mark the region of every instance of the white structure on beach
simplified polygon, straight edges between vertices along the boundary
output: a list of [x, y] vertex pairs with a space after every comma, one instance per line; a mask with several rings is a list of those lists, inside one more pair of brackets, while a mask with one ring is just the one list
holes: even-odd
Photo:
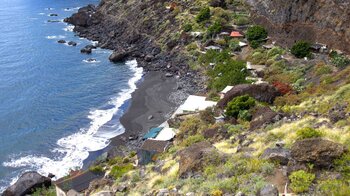
[[213, 101], [208, 101], [207, 102], [206, 97], [200, 96], [190, 95], [184, 103], [175, 111], [174, 116], [180, 114], [182, 114], [186, 112], [195, 112], [203, 110], [207, 109], [206, 108], [215, 106], [218, 103]]

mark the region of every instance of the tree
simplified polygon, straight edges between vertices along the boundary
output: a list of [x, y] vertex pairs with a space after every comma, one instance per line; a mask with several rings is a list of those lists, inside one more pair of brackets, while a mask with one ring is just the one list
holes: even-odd
[[310, 49], [310, 43], [309, 43], [305, 41], [299, 41], [297, 42], [293, 45], [291, 49], [291, 53], [298, 58], [310, 57], [311, 54]]
[[249, 27], [247, 31], [246, 36], [249, 42], [256, 41], [261, 42], [265, 39], [266, 39], [268, 34], [267, 31], [261, 26], [257, 25], [255, 26]]
[[201, 22], [209, 19], [211, 15], [210, 14], [210, 9], [209, 7], [205, 7], [203, 8], [202, 8], [196, 17], [196, 21], [199, 23]]

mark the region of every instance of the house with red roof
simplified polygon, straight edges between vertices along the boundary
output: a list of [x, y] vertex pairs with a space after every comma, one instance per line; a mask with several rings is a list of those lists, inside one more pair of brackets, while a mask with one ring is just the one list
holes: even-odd
[[237, 38], [241, 38], [245, 36], [243, 35], [238, 31], [233, 31], [230, 33], [230, 37]]

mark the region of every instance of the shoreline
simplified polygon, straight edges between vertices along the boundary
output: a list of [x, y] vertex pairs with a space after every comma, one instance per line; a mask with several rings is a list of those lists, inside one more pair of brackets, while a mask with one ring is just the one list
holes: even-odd
[[170, 98], [174, 96], [181, 100], [185, 99], [184, 93], [178, 93], [180, 92], [177, 87], [179, 82], [177, 78], [173, 77], [166, 77], [164, 72], [158, 71], [152, 71], [150, 72], [146, 72], [141, 80], [137, 84], [137, 88], [131, 95], [131, 99], [129, 101], [127, 109], [119, 120], [121, 124], [125, 129], [125, 132], [115, 137], [110, 139], [111, 141], [107, 147], [98, 151], [89, 152], [89, 157], [84, 160], [84, 165], [82, 169], [87, 169], [92, 164], [97, 161], [99, 157], [107, 155], [107, 157], [124, 156], [140, 147], [142, 143], [142, 137], [150, 128], [159, 126], [169, 118], [179, 104], [179, 102], [175, 103]]

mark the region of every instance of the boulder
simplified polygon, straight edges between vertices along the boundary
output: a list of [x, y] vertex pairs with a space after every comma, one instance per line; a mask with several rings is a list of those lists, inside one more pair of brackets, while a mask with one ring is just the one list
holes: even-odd
[[226, 93], [223, 99], [222, 99], [218, 102], [218, 106], [221, 108], [225, 108], [228, 103], [229, 102], [234, 98], [238, 96], [247, 95], [251, 96], [257, 100], [262, 102], [273, 103], [276, 97], [281, 95], [279, 91], [273, 86], [268, 84], [262, 83], [264, 84], [242, 84], [234, 86], [231, 90]]
[[77, 43], [73, 41], [69, 41], [68, 44], [68, 45], [72, 46], [76, 46], [77, 44]]
[[271, 161], [276, 161], [283, 165], [287, 165], [289, 161], [291, 158], [291, 154], [290, 150], [282, 148], [267, 148], [261, 156], [261, 158], [270, 160]]
[[331, 141], [320, 138], [309, 138], [311, 139], [306, 139], [298, 141], [294, 143], [291, 149], [291, 154], [292, 158], [298, 162], [307, 163], [312, 163], [316, 166], [321, 167], [330, 167], [335, 159], [339, 158], [342, 154], [346, 152], [346, 148], [342, 145]]
[[86, 45], [85, 47], [81, 49], [81, 53], [84, 53], [89, 54], [93, 51], [91, 50], [96, 48], [96, 46], [92, 45]]
[[58, 40], [57, 42], [61, 44], [63, 44], [67, 42], [64, 40]]
[[276, 186], [275, 188], [275, 186], [271, 184], [268, 184], [266, 185], [260, 189], [258, 190], [257, 195], [258, 196], [277, 196], [279, 195], [279, 191], [278, 190]]
[[209, 4], [211, 5], [209, 6], [216, 7], [220, 7], [225, 8], [226, 7], [226, 3], [225, 0], [210, 0]]
[[16, 183], [9, 187], [4, 191], [2, 196], [21, 196], [33, 193], [33, 192], [36, 188], [47, 187], [51, 186], [51, 179], [47, 177], [43, 176], [36, 172], [25, 172], [17, 181]]
[[213, 154], [213, 151], [216, 151], [216, 148], [211, 145], [210, 143], [205, 141], [206, 142], [203, 142], [197, 143], [178, 152], [179, 158], [180, 156], [179, 165], [179, 173], [180, 177], [184, 178], [192, 176], [194, 176], [200, 172], [201, 172], [205, 163], [204, 159], [205, 159]]
[[268, 107], [258, 107], [253, 113], [252, 120], [250, 123], [250, 130], [254, 130], [260, 128], [261, 128], [269, 124], [276, 122], [281, 119], [282, 119], [283, 115], [279, 114]]
[[125, 60], [125, 59], [128, 55], [128, 53], [124, 50], [117, 50], [119, 51], [115, 51], [109, 56], [109, 60], [113, 62], [120, 62]]
[[52, 13], [48, 15], [52, 17], [57, 17], [58, 15], [59, 14]]
[[153, 60], [154, 56], [150, 54], [149, 54], [145, 56], [144, 60], [147, 62], [151, 62]]
[[341, 120], [343, 120], [347, 118], [347, 112], [346, 114], [347, 105], [345, 104], [342, 105], [338, 103], [328, 111], [329, 120], [330, 119], [332, 123], [335, 123]]

